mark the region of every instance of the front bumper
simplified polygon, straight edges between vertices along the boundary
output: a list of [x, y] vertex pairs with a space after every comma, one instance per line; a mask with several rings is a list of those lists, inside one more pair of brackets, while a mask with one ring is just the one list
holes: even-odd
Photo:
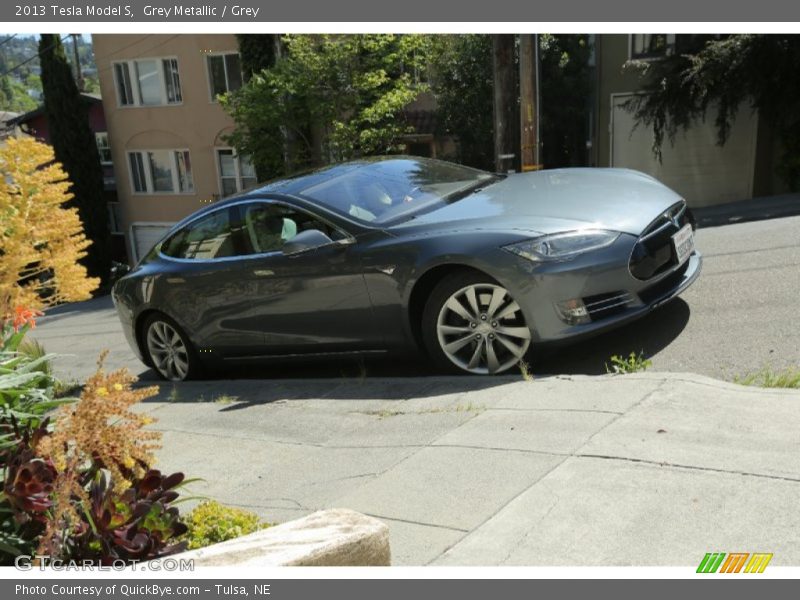
[[[644, 316], [656, 308], [670, 301], [687, 289], [698, 277], [702, 268], [702, 256], [696, 249], [685, 262], [647, 281], [639, 281], [631, 275], [626, 260], [619, 260], [626, 254], [611, 249], [606, 257], [593, 264], [573, 264], [563, 263], [550, 270], [518, 275], [511, 287], [517, 287], [516, 296], [528, 322], [532, 324], [533, 342], [538, 343], [569, 341], [591, 336], [623, 325]], [[565, 322], [555, 305], [569, 299], [582, 299], [590, 308], [591, 322], [572, 325]], [[517, 285], [524, 278], [525, 284]]]

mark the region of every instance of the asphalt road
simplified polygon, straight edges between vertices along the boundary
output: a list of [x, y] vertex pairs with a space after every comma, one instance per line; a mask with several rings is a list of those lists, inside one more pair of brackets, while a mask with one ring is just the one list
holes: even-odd
[[[699, 281], [679, 298], [635, 323], [588, 341], [539, 356], [532, 366], [535, 374], [601, 374], [610, 355], [641, 351], [652, 360], [653, 371], [691, 372], [728, 380], [765, 366], [776, 368], [800, 365], [800, 329], [797, 318], [797, 305], [800, 288], [800, 216], [700, 229], [696, 234], [696, 244], [706, 260]], [[98, 353], [103, 349], [109, 349], [108, 367], [126, 366], [145, 380], [155, 379], [155, 374], [139, 363], [125, 343], [110, 300], [106, 297], [54, 309], [41, 319], [34, 337], [43, 343], [48, 351], [61, 354], [56, 371], [68, 378], [81, 380], [93, 371]], [[393, 376], [411, 377], [431, 374], [426, 364], [417, 361], [373, 360], [362, 363], [356, 360], [252, 366], [224, 372], [222, 378], [375, 377]]]

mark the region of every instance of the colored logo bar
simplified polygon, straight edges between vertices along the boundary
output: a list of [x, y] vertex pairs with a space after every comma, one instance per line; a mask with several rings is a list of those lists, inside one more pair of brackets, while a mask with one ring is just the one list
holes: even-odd
[[698, 573], [763, 573], [773, 556], [773, 553], [706, 553], [696, 571]]

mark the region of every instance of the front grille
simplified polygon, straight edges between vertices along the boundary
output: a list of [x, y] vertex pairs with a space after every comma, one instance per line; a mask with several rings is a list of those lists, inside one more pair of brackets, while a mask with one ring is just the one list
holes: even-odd
[[690, 216], [684, 200], [672, 206], [649, 225], [640, 237], [633, 249], [630, 260], [630, 273], [639, 280], [647, 280], [675, 266], [677, 261], [672, 244], [672, 236], [690, 222]]
[[661, 298], [677, 287], [680, 283], [689, 266], [688, 260], [675, 271], [660, 281], [651, 286], [646, 288], [638, 293], [640, 300], [645, 304], [649, 304]]
[[622, 313], [633, 300], [632, 296], [628, 292], [619, 291], [610, 293], [596, 295], [582, 298], [585, 307], [592, 321], [597, 321]]

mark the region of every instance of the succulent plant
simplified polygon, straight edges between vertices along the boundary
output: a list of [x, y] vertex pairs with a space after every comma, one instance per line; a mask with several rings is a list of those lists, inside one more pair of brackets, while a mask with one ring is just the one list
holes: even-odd
[[178, 498], [178, 493], [174, 488], [184, 480], [182, 472], [164, 477], [159, 470], [150, 470], [121, 493], [116, 491], [106, 470], [99, 470], [89, 487], [91, 503], [87, 515], [89, 526], [78, 532], [67, 541], [69, 554], [105, 564], [118, 560], [148, 560], [181, 551], [186, 548], [186, 542], [174, 542], [177, 538], [185, 533], [186, 527], [180, 520], [178, 509], [170, 504]]

